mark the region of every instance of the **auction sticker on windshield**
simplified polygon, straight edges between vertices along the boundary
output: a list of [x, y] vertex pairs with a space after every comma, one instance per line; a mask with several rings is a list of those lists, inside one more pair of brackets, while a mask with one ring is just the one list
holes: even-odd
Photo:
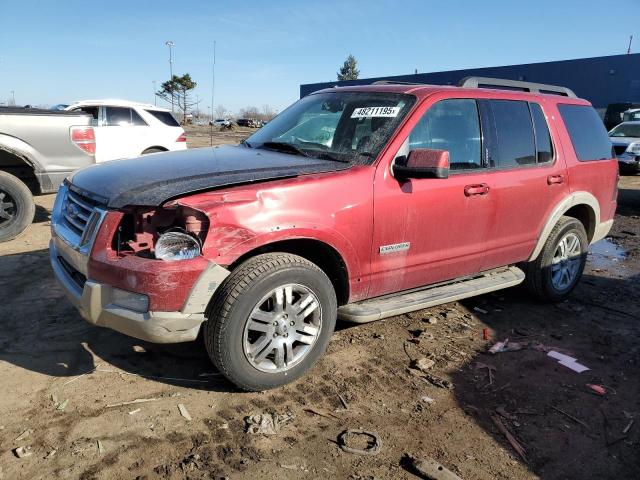
[[362, 107], [354, 109], [354, 110], [350, 118], [382, 117], [396, 117], [400, 111], [400, 107], [392, 107], [378, 106], [376, 107]]

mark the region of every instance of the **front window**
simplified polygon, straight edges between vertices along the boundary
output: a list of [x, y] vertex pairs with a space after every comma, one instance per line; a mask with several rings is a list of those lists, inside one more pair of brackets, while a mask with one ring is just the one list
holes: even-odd
[[609, 134], [612, 137], [633, 137], [640, 138], [640, 123], [630, 123], [626, 124], [624, 123], [617, 126], [610, 131]]
[[374, 92], [332, 92], [310, 95], [295, 103], [246, 140], [245, 146], [273, 150], [313, 157], [359, 164], [369, 164], [375, 159], [412, 106], [415, 101], [415, 97], [405, 94]]

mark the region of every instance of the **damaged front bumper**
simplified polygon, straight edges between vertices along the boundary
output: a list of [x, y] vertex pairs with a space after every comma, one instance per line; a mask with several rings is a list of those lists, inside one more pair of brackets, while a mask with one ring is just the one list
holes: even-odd
[[[57, 199], [52, 214], [52, 238], [49, 245], [50, 259], [56, 278], [70, 301], [77, 308], [84, 319], [95, 325], [106, 327], [139, 339], [156, 343], [177, 343], [195, 340], [205, 316], [205, 310], [213, 294], [229, 273], [227, 269], [209, 261], [192, 285], [180, 309], [176, 311], [153, 311], [149, 309], [150, 299], [144, 291], [129, 291], [91, 277], [89, 262], [93, 242], [97, 236], [95, 231], [85, 243], [79, 242], [67, 230], [61, 213], [64, 199]], [[105, 217], [103, 214], [93, 227], [97, 231]], [[138, 272], [126, 270], [127, 277], [134, 278]], [[58, 196], [67, 194], [62, 188]], [[163, 272], [161, 267], [157, 272], [161, 277]]]
[[205, 270], [196, 284], [192, 289], [183, 311], [165, 312], [141, 311], [145, 303], [145, 294], [128, 292], [103, 283], [87, 280], [82, 283], [75, 273], [59, 247], [61, 240], [52, 239], [50, 245], [50, 261], [57, 279], [63, 288], [67, 297], [78, 310], [84, 319], [95, 325], [106, 327], [136, 338], [155, 343], [175, 343], [191, 341], [196, 339], [202, 322], [205, 321], [204, 311], [197, 313], [186, 313], [196, 304], [203, 310], [213, 292], [212, 285], [218, 286], [221, 280], [220, 267]]

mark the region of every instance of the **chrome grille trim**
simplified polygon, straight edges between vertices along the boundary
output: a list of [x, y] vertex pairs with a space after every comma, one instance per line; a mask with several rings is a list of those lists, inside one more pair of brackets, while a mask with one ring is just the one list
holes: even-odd
[[73, 249], [84, 255], [88, 255], [98, 230], [107, 212], [101, 204], [77, 193], [72, 191], [68, 184], [63, 184], [59, 189], [52, 214], [52, 229], [54, 234], [62, 238]]

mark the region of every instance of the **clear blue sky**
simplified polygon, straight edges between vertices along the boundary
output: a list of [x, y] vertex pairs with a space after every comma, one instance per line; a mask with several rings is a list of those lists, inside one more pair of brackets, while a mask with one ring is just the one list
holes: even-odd
[[619, 0], [613, 5], [597, 0], [539, 0], [535, 2], [501, 1], [374, 1], [249, 1], [166, 1], [110, 0], [102, 2], [69, 0], [0, 0], [0, 102], [6, 102], [14, 89], [17, 104], [56, 104], [80, 99], [113, 97], [153, 102], [153, 79], [159, 83], [169, 77], [167, 40], [174, 41], [174, 73], [189, 72], [198, 83], [196, 94], [203, 98], [202, 109], [211, 103], [211, 72], [214, 38], [217, 42], [215, 102], [235, 112], [243, 106], [268, 104], [280, 110], [298, 98], [300, 83], [335, 80], [336, 71], [350, 52], [357, 58], [362, 77], [412, 73], [416, 68], [421, 72], [566, 59], [625, 53], [630, 33], [635, 35], [635, 52], [640, 52], [639, 0]]

